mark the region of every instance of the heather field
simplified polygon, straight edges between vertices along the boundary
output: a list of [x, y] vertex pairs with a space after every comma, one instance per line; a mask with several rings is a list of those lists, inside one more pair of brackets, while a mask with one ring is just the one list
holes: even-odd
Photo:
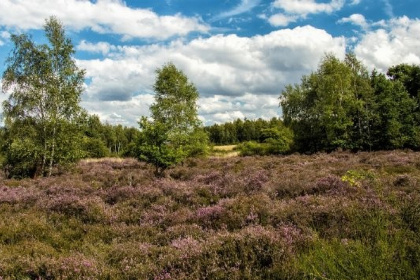
[[420, 279], [420, 153], [402, 151], [355, 154], [340, 152], [330, 154], [194, 159], [168, 171], [165, 178], [155, 178], [152, 167], [134, 160], [115, 160], [85, 161], [50, 178], [15, 180], [1, 180], [0, 193], [0, 279], [341, 279]]

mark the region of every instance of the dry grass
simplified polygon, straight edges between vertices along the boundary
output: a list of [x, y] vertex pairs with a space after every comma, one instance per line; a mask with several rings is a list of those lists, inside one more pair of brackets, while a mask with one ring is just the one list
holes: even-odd
[[90, 163], [107, 162], [121, 162], [126, 161], [126, 159], [117, 157], [108, 157], [104, 158], [89, 158], [81, 160], [81, 163]]
[[233, 151], [237, 145], [225, 145], [223, 146], [215, 146], [214, 145], [213, 150], [218, 151]]
[[225, 145], [223, 146], [214, 146], [210, 154], [210, 157], [213, 158], [228, 158], [235, 157], [239, 156], [240, 153], [237, 151], [235, 151], [235, 149], [237, 145]]

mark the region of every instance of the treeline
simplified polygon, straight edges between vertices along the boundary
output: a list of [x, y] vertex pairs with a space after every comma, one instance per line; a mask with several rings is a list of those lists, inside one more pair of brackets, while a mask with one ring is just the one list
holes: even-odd
[[315, 72], [307, 76], [303, 76], [300, 84], [287, 86], [281, 95], [281, 103], [285, 125], [293, 130], [294, 138], [293, 150], [303, 152], [332, 151], [338, 149], [343, 149], [355, 151], [367, 150], [414, 149], [420, 149], [420, 66], [403, 64], [389, 68], [386, 75], [374, 70], [369, 74], [364, 65], [352, 54], [347, 54], [343, 62], [332, 55], [326, 55]]
[[2, 77], [2, 90], [10, 93], [9, 98], [2, 103], [4, 126], [0, 131], [0, 162], [7, 177], [50, 176], [54, 170], [87, 157], [130, 156], [154, 165], [156, 174], [162, 176], [167, 168], [183, 162], [190, 157], [205, 156], [208, 152], [208, 142], [218, 145], [237, 144], [242, 155], [284, 154], [297, 151], [308, 153], [341, 149], [356, 151], [367, 150], [383, 150], [407, 148], [420, 149], [420, 66], [403, 64], [389, 68], [386, 75], [376, 71], [368, 72], [363, 64], [352, 54], [347, 54], [343, 62], [332, 55], [326, 55], [315, 72], [303, 77], [300, 84], [286, 86], [279, 98], [284, 117], [268, 120], [237, 120], [223, 124], [217, 124], [204, 128], [198, 117], [198, 91], [185, 74], [170, 63], [156, 70], [155, 101], [149, 108], [152, 118], [141, 117], [138, 129], [118, 125], [102, 124], [97, 116], [90, 116], [80, 105], [84, 84], [85, 71], [78, 68], [73, 58], [74, 48], [58, 19], [50, 17], [44, 27], [47, 43], [38, 45], [26, 34], [10, 36], [14, 47], [6, 61], [6, 69]]
[[118, 125], [112, 125], [107, 123], [103, 124], [97, 115], [86, 115], [81, 124], [83, 132], [83, 142], [82, 147], [83, 153], [83, 157], [90, 158], [99, 158], [113, 156], [128, 156], [132, 155], [133, 150], [139, 137], [140, 132], [138, 128], [124, 126], [120, 124]]
[[284, 126], [283, 121], [279, 118], [273, 118], [270, 120], [264, 120], [260, 118], [256, 120], [252, 120], [246, 119], [242, 120], [238, 118], [238, 119], [232, 122], [228, 122], [221, 124], [214, 124], [210, 126], [205, 127], [205, 131], [208, 133], [210, 142], [216, 145], [225, 145], [236, 144], [248, 141], [260, 141], [264, 138], [263, 133], [265, 129], [274, 128], [279, 128]]

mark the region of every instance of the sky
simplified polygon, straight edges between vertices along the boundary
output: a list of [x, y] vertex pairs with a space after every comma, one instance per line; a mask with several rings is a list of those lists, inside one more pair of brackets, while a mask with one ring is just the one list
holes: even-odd
[[[329, 52], [342, 60], [347, 52], [354, 52], [369, 70], [384, 72], [391, 66], [403, 63], [420, 64], [420, 1], [414, 0], [147, 0], [0, 0], [0, 73], [4, 72], [6, 59], [13, 48], [9, 34], [30, 34], [36, 43], [46, 43], [42, 27], [49, 16], [56, 16], [65, 26], [67, 36], [71, 39], [76, 51], [74, 57], [78, 66], [86, 71], [85, 87], [81, 104], [89, 113], [98, 115], [103, 122], [138, 127], [137, 122], [141, 116], [150, 116], [149, 107], [154, 101], [153, 85], [156, 77], [155, 70], [170, 62], [183, 71], [199, 91], [199, 116], [205, 125], [230, 121], [240, 118], [250, 119], [280, 117], [279, 96], [286, 85], [299, 83], [303, 75], [307, 75], [316, 70], [321, 59]], [[8, 98], [7, 92], [0, 95], [0, 102]]]

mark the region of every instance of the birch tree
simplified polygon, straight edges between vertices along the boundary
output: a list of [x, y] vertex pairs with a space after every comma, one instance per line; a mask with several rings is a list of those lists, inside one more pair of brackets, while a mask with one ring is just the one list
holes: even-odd
[[197, 107], [196, 103], [200, 94], [184, 73], [176, 68], [174, 64], [168, 63], [161, 68], [156, 70], [156, 80], [154, 85], [155, 95], [155, 103], [150, 108], [152, 116], [152, 120], [143, 117], [139, 123], [142, 131], [139, 146], [139, 158], [153, 164], [156, 168], [156, 174], [160, 176], [163, 175], [164, 170], [173, 165], [183, 161], [186, 157], [196, 156], [205, 152], [207, 148], [208, 137], [201, 127], [201, 123], [198, 117]]
[[11, 36], [14, 47], [6, 61], [6, 68], [2, 78], [3, 92], [11, 92], [8, 99], [3, 104], [3, 112], [7, 138], [3, 148], [6, 154], [5, 166], [10, 176], [30, 176], [39, 175], [50, 176], [54, 166], [75, 161], [81, 156], [78, 146], [79, 140], [77, 121], [82, 110], [79, 104], [81, 95], [83, 89], [84, 71], [78, 68], [73, 58], [74, 48], [70, 39], [66, 37], [62, 23], [56, 17], [50, 17], [43, 26], [48, 43], [39, 45], [33, 42], [32, 38], [25, 34]]

